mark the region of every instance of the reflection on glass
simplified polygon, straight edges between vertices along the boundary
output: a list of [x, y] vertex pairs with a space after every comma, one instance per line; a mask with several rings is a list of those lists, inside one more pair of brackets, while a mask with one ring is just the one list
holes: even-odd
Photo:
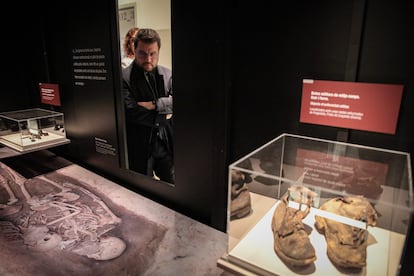
[[[119, 1], [119, 17], [121, 58], [123, 70], [123, 96], [125, 104], [125, 120], [127, 143], [128, 168], [134, 171], [163, 181], [172, 184], [174, 183], [174, 173], [172, 153], [172, 77], [170, 0], [145, 0], [127, 1]], [[131, 64], [127, 65], [129, 57]]]
[[[404, 240], [409, 230], [409, 222], [414, 208], [409, 153], [290, 134], [283, 134], [229, 165], [229, 191], [230, 195], [228, 219], [228, 241], [227, 254], [222, 264], [227, 268], [251, 271], [255, 274], [289, 275], [307, 271], [306, 274], [337, 275], [339, 266], [342, 272], [363, 271], [368, 275], [376, 274], [378, 254], [384, 259], [380, 271], [388, 271], [390, 275], [395, 275], [404, 246]], [[346, 243], [339, 242], [342, 237], [353, 237]], [[385, 249], [376, 255], [379, 247]], [[354, 254], [355, 258], [349, 258], [350, 254]], [[301, 250], [296, 250], [301, 243]]]
[[[133, 27], [144, 28], [151, 28], [156, 30], [160, 35], [162, 43], [162, 50], [160, 53], [159, 64], [171, 69], [172, 67], [171, 26], [170, 5], [170, 0], [118, 0], [119, 8], [119, 16], [120, 40], [121, 50], [124, 38], [129, 29]], [[125, 56], [123, 52], [121, 52], [121, 57]]]

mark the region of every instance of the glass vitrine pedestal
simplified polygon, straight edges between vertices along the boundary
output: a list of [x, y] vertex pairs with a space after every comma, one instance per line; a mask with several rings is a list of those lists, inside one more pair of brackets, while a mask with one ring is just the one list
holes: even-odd
[[[228, 250], [217, 262], [217, 266], [238, 275], [397, 275], [413, 211], [413, 199], [410, 155], [408, 153], [289, 134], [283, 134], [229, 166], [229, 195], [227, 232], [228, 236]], [[300, 255], [295, 251], [302, 246], [312, 252], [313, 260], [305, 258], [306, 249]], [[235, 207], [245, 211], [247, 207], [238, 208], [244, 204], [249, 207], [249, 212], [235, 213]], [[285, 239], [295, 245], [289, 246]], [[354, 256], [361, 253], [355, 262]], [[358, 250], [353, 252], [352, 246]]]
[[70, 143], [70, 139], [67, 139], [64, 123], [64, 117], [63, 113], [38, 108], [22, 110], [0, 113], [0, 142], [4, 145], [20, 152], [26, 152], [48, 148]]

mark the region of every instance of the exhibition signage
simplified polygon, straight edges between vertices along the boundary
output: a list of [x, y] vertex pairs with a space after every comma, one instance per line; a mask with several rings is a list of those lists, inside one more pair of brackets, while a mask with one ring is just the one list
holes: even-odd
[[370, 131], [391, 134], [395, 134], [404, 85], [353, 82], [304, 79], [303, 82], [300, 122], [354, 129]]
[[345, 191], [348, 193], [362, 195], [374, 199], [381, 195], [383, 190], [382, 186], [386, 184], [386, 179], [388, 172], [388, 164], [358, 158], [343, 156], [334, 153], [322, 152], [298, 148], [296, 155], [296, 166], [305, 169], [304, 182], [337, 191]]
[[60, 106], [61, 104], [60, 99], [59, 88], [58, 84], [43, 83], [39, 83], [41, 102], [41, 103], [46, 104], [48, 104], [56, 106]]

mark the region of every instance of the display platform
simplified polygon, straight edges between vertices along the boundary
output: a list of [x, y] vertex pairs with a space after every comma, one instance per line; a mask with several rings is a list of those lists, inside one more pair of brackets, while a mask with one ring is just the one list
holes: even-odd
[[[333, 265], [326, 254], [327, 248], [324, 235], [322, 235], [314, 228], [315, 221], [314, 216], [317, 214], [322, 215], [318, 210], [313, 207], [303, 222], [310, 233], [309, 237], [316, 250], [317, 259], [313, 265], [302, 268], [293, 268], [282, 261], [275, 255], [273, 246], [274, 242], [274, 238], [271, 226], [271, 222], [275, 208], [281, 201], [277, 201], [269, 210], [255, 225], [246, 235], [240, 237], [239, 242], [219, 261], [221, 266], [230, 270], [246, 275], [252, 273], [256, 275], [290, 275], [294, 274], [305, 275], [374, 275], [378, 276], [383, 275], [396, 275], [400, 257], [403, 248], [405, 236], [399, 233], [393, 232], [377, 227], [368, 227], [367, 265], [364, 269], [360, 271], [341, 269]], [[389, 250], [393, 250], [392, 258], [388, 259], [388, 254], [383, 254]], [[259, 198], [263, 196], [252, 193], [252, 198]], [[259, 209], [261, 204], [253, 204], [255, 210]], [[243, 270], [247, 263], [249, 270]], [[234, 264], [240, 264], [236, 270]], [[236, 223], [242, 223], [238, 220]]]
[[[48, 151], [38, 151], [0, 160], [0, 243], [2, 247], [0, 254], [0, 275], [28, 276], [33, 275], [195, 275], [221, 275], [224, 271], [216, 266], [216, 261], [226, 246], [226, 234], [193, 220], [102, 177], [86, 169], [61, 158]], [[58, 168], [51, 170], [54, 164], [59, 164]], [[42, 166], [33, 164], [36, 159]]]
[[66, 134], [64, 124], [64, 117], [63, 113], [37, 108], [22, 110], [0, 113], [0, 143], [20, 152], [29, 152], [37, 150], [45, 149], [70, 143], [70, 140], [66, 138]]
[[394, 275], [398, 274], [413, 213], [413, 198], [410, 154], [396, 151], [296, 135], [282, 134], [229, 166], [228, 207], [228, 249], [217, 262], [218, 266], [229, 272], [240, 275]]

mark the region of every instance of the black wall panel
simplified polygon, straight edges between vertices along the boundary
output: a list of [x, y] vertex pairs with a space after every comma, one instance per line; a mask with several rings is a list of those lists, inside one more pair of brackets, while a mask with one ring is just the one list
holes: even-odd
[[[231, 160], [235, 160], [284, 132], [308, 132], [317, 136], [313, 129], [299, 126], [299, 119], [302, 79], [307, 78], [338, 80], [342, 80], [344, 76], [347, 48], [351, 26], [352, 8], [352, 1], [290, 1], [277, 9], [269, 8], [266, 1], [255, 1], [256, 4], [236, 2], [231, 10], [234, 17], [231, 28], [232, 46], [230, 53], [233, 59], [232, 66], [231, 125], [232, 129], [230, 148]], [[241, 24], [245, 19], [248, 24]], [[320, 130], [324, 129], [315, 127]]]
[[[52, 82], [58, 82], [61, 86], [68, 137], [72, 140], [71, 144], [58, 148], [57, 152], [74, 161], [116, 180], [124, 185], [202, 222], [224, 231], [226, 226], [227, 188], [225, 137], [226, 139], [226, 95], [222, 92], [223, 88], [226, 61], [223, 57], [223, 42], [225, 31], [223, 10], [210, 2], [203, 7], [191, 1], [173, 1], [172, 8], [173, 64], [174, 84], [174, 132], [176, 185], [173, 187], [127, 170], [121, 166], [124, 159], [123, 140], [123, 114], [120, 93], [120, 76], [118, 32], [116, 28], [116, 0], [97, 0], [81, 1], [68, 1], [61, 7], [61, 3], [50, 3], [47, 10], [47, 42], [46, 46]], [[76, 85], [74, 79], [73, 50], [78, 49], [86, 49], [100, 47], [106, 58], [107, 80], [102, 82], [86, 81], [84, 86]], [[100, 154], [95, 151], [95, 137], [107, 140], [118, 150], [116, 157]], [[207, 34], [214, 29], [214, 38]], [[188, 8], [197, 12], [188, 13]]]
[[59, 84], [62, 96], [62, 110], [65, 115], [66, 130], [71, 143], [63, 147], [64, 152], [74, 159], [98, 168], [111, 170], [120, 166], [120, 158], [117, 129], [117, 121], [115, 93], [120, 91], [119, 76], [119, 70], [113, 72], [114, 64], [119, 65], [119, 51], [116, 44], [112, 42], [114, 36], [111, 32], [111, 24], [116, 23], [115, 12], [116, 5], [111, 1], [95, 1], [72, 1], [65, 3], [50, 2], [45, 10], [46, 49], [50, 71], [50, 81]]
[[[285, 3], [278, 9], [271, 9], [267, 1], [241, 4], [236, 0], [229, 12], [233, 16], [229, 36], [233, 41], [228, 51], [232, 57], [231, 70], [230, 123], [228, 161], [232, 162], [245, 155], [284, 132], [335, 140], [340, 132], [346, 132], [349, 137], [347, 142], [409, 152], [412, 160], [414, 153], [414, 129], [411, 122], [414, 117], [414, 71], [412, 67], [414, 63], [414, 34], [412, 30], [414, 5], [409, 1], [290, 1]], [[302, 82], [303, 78], [399, 84], [405, 85], [396, 134], [394, 135], [299, 123]], [[409, 275], [412, 265], [413, 239], [411, 229], [400, 275]]]
[[[60, 84], [68, 136], [73, 142], [56, 150], [69, 158], [116, 180], [124, 185], [202, 222], [224, 231], [226, 227], [227, 189], [227, 165], [284, 132], [334, 139], [342, 129], [299, 123], [302, 78], [335, 80], [349, 80], [350, 72], [355, 72], [355, 81], [405, 84], [405, 91], [396, 135], [391, 135], [349, 130], [349, 142], [407, 151], [414, 154], [414, 134], [409, 120], [414, 117], [413, 64], [412, 4], [407, 1], [290, 1], [277, 8], [272, 8], [269, 1], [259, 0], [249, 4], [234, 0], [201, 2], [186, 0], [172, 0], [172, 24], [174, 91], [174, 126], [176, 177], [176, 187], [153, 181], [122, 168], [124, 157], [123, 117], [120, 93], [119, 49], [115, 0], [77, 0], [64, 2], [40, 1], [34, 10], [24, 12], [28, 30], [22, 30], [5, 22], [10, 40], [2, 55], [6, 61], [2, 66], [6, 72], [3, 76], [3, 98], [0, 102], [0, 111], [39, 106], [37, 83], [42, 80]], [[106, 77], [105, 81], [86, 81], [84, 86], [74, 84], [73, 50], [100, 48], [99, 53], [104, 55]], [[104, 140], [115, 149], [114, 155], [96, 152], [96, 137]], [[355, 28], [355, 19], [362, 15], [361, 29]], [[24, 53], [23, 57], [16, 57], [15, 50]], [[10, 9], [17, 9], [19, 5], [10, 3]], [[359, 34], [360, 44], [354, 41]]]
[[[40, 105], [40, 99], [37, 80], [47, 78], [44, 56], [42, 50], [43, 41], [42, 22], [42, 17], [34, 16], [41, 11], [41, 5], [30, 9], [21, 9], [21, 4], [15, 1], [11, 1], [2, 4], [3, 15], [0, 20], [2, 35], [1, 60], [2, 72], [0, 75], [1, 84], [0, 91], [0, 112], [31, 108], [35, 105]], [[9, 17], [16, 14], [16, 20], [11, 23]], [[18, 23], [18, 26], [13, 25]]]
[[228, 121], [227, 112], [228, 89], [226, 85], [228, 61], [226, 54], [226, 16], [223, 2], [215, 0], [206, 2], [192, 1], [172, 1], [172, 18], [174, 98], [174, 142], [176, 173], [176, 188], [179, 195], [179, 201], [189, 208], [187, 213], [193, 213], [202, 218], [205, 223], [224, 231], [226, 227], [227, 189], [227, 130]]
[[[407, 1], [356, 1], [291, 1], [279, 9], [263, 9], [266, 5], [266, 1], [256, 1], [255, 5], [235, 3], [230, 12], [235, 15], [231, 27], [232, 47], [232, 79], [230, 123], [232, 129], [230, 137], [229, 162], [234, 161], [284, 132], [336, 140], [339, 130], [348, 132], [349, 142], [410, 152], [414, 152], [414, 132], [408, 121], [414, 116], [412, 107], [414, 103], [412, 83], [414, 79], [412, 67], [414, 34], [411, 29], [413, 4]], [[392, 135], [299, 123], [299, 119], [302, 83], [303, 78], [330, 80], [405, 84], [405, 90], [396, 134]], [[350, 79], [350, 71], [355, 72], [355, 79]], [[249, 24], [241, 24], [247, 17]], [[360, 43], [355, 45], [355, 40], [360, 38]], [[362, 26], [354, 26], [359, 22]]]
[[411, 27], [414, 23], [414, 17], [411, 15], [414, 10], [414, 4], [409, 1], [397, 1], [390, 3], [386, 1], [374, 1], [369, 3], [366, 15], [365, 26], [361, 50], [361, 56], [358, 74], [358, 81], [404, 84], [404, 88], [396, 135], [390, 135], [371, 133], [366, 133], [359, 131], [352, 131], [351, 138], [358, 143], [372, 145], [380, 147], [410, 152], [413, 159], [414, 151], [414, 129], [411, 122], [414, 117], [414, 72], [413, 68], [414, 60], [414, 33]]

